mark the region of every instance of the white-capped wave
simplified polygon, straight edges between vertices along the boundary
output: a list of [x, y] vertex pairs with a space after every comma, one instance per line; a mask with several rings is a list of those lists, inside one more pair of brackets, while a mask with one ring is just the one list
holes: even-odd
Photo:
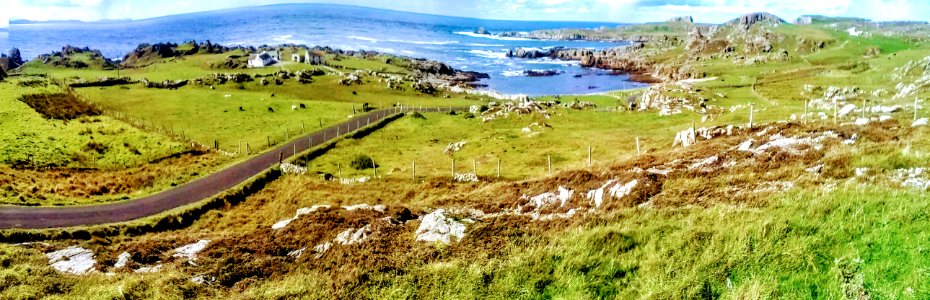
[[347, 36], [347, 38], [352, 39], [366, 41], [373, 43], [377, 43], [378, 41], [378, 39], [368, 37], [354, 36]]
[[461, 32], [453, 32], [456, 34], [468, 36], [481, 38], [485, 38], [499, 40], [522, 41], [532, 40], [530, 39], [525, 38], [509, 37], [505, 37], [493, 35], [483, 34], [478, 34], [473, 32], [463, 31]]
[[506, 45], [500, 44], [492, 44], [474, 43], [469, 43], [465, 45], [467, 46], [480, 47], [502, 47]]
[[502, 76], [509, 77], [514, 77], [523, 76], [525, 73], [525, 71], [521, 70], [506, 70], [501, 73]]
[[559, 60], [547, 58], [539, 58], [541, 59], [529, 60], [528, 60], [523, 63], [530, 64], [537, 64], [558, 65], [562, 65], [569, 66], [577, 64], [577, 62], [573, 61]]
[[505, 52], [501, 52], [482, 50], [469, 50], [468, 53], [487, 58], [500, 59], [506, 58], [506, 54]]
[[401, 40], [394, 39], [390, 40], [386, 40], [389, 42], [402, 43], [412, 44], [423, 45], [445, 45], [456, 44], [459, 42], [457, 41], [415, 41]]

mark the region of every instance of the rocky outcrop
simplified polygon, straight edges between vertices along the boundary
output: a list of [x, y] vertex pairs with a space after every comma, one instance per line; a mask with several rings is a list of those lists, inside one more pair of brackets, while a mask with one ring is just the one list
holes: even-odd
[[533, 59], [547, 57], [552, 57], [554, 53], [555, 53], [564, 48], [560, 47], [557, 47], [546, 50], [535, 48], [518, 48], [512, 49], [507, 52], [506, 57], [510, 58], [514, 58]]
[[474, 32], [476, 34], [485, 35], [489, 35], [492, 34], [483, 27], [478, 27]]
[[788, 23], [779, 17], [769, 13], [761, 12], [756, 13], [752, 13], [744, 15], [736, 19], [732, 20], [727, 23], [729, 25], [736, 25], [745, 30], [749, 30], [752, 26], [758, 23], [781, 24]]
[[[97, 67], [105, 69], [109, 69], [115, 66], [112, 61], [104, 57], [102, 53], [98, 50], [85, 47], [81, 48], [68, 45], [63, 47], [61, 51], [55, 52], [48, 54], [39, 55], [35, 60], [44, 64], [56, 67], [77, 68], [77, 69], [93, 67]], [[80, 60], [73, 57], [80, 55]]]
[[21, 56], [20, 50], [17, 48], [12, 48], [9, 52], [7, 56], [8, 57], [11, 69], [22, 65], [24, 62]]
[[436, 75], [454, 75], [455, 70], [447, 65], [441, 62], [433, 61], [422, 59], [411, 59], [410, 66], [413, 70]]
[[148, 65], [157, 62], [162, 59], [197, 54], [214, 54], [227, 52], [235, 48], [226, 47], [207, 41], [199, 44], [195, 41], [186, 42], [181, 48], [179, 44], [169, 43], [141, 44], [134, 50], [124, 56], [123, 61], [123, 65], [131, 67], [139, 67]]
[[530, 77], [542, 77], [555, 76], [563, 73], [563, 72], [556, 70], [526, 70], [525, 72], [524, 70], [524, 75]]
[[[429, 81], [437, 81], [429, 84], [434, 87], [441, 84], [438, 82], [443, 82], [449, 85], [455, 86], [462, 85], [472, 85], [473, 83], [485, 78], [490, 78], [489, 74], [470, 71], [457, 70], [441, 62], [427, 60], [425, 59], [410, 59], [408, 68], [417, 73], [417, 78]], [[425, 92], [431, 90], [422, 84], [415, 83], [413, 88], [423, 87]]]
[[694, 23], [693, 17], [691, 16], [681, 16], [677, 17], [674, 17], [668, 20], [667, 22], [671, 23], [673, 22], [677, 22]]

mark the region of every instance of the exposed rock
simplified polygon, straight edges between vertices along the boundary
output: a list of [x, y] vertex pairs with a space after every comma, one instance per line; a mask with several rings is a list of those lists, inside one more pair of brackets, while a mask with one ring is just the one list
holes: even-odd
[[196, 255], [203, 250], [209, 245], [210, 241], [208, 240], [201, 240], [195, 243], [190, 244], [174, 249], [174, 253], [171, 257], [185, 258], [190, 265], [195, 265], [194, 261], [197, 259]]
[[916, 120], [912, 123], [912, 127], [916, 127], [927, 126], [929, 122], [930, 124], [930, 119], [926, 118], [921, 118], [917, 120]]
[[446, 146], [442, 152], [448, 155], [451, 155], [461, 150], [466, 146], [468, 142], [464, 140], [461, 141], [452, 143], [451, 143]]
[[124, 268], [131, 260], [131, 254], [127, 252], [123, 252], [117, 257], [117, 261], [114, 265], [114, 268], [119, 269]]
[[455, 173], [453, 177], [453, 181], [456, 182], [479, 182], [480, 180], [478, 177], [475, 173]]
[[289, 252], [286, 254], [287, 256], [295, 259], [300, 257], [305, 252], [307, 248], [302, 248], [300, 249], [294, 250]]
[[46, 255], [52, 268], [53, 268], [60, 272], [78, 275], [83, 275], [96, 271], [94, 268], [96, 262], [94, 258], [94, 253], [90, 250], [75, 246], [72, 246], [61, 250], [48, 253]]
[[673, 143], [673, 147], [680, 145], [683, 147], [688, 147], [696, 142], [696, 132], [694, 128], [688, 128], [688, 129], [681, 131], [677, 133]]
[[415, 82], [413, 82], [411, 87], [415, 90], [422, 93], [431, 95], [436, 93], [437, 89], [430, 82], [426, 80], [420, 80]]
[[757, 13], [752, 13], [744, 15], [736, 19], [730, 21], [728, 24], [733, 24], [739, 26], [745, 30], [749, 30], [752, 26], [758, 23], [779, 24], [787, 23], [786, 21], [775, 15], [768, 13], [762, 12]]
[[272, 229], [281, 229], [287, 226], [291, 222], [303, 215], [306, 215], [317, 211], [323, 209], [330, 208], [330, 205], [315, 205], [307, 209], [306, 207], [298, 209], [295, 214], [294, 217], [280, 221], [272, 225]]
[[372, 210], [383, 213], [387, 210], [385, 205], [377, 205], [371, 206], [373, 205], [366, 204], [362, 203], [364, 204], [358, 204], [354, 205], [344, 206], [342, 208], [348, 211], [365, 210]]
[[353, 228], [348, 229], [338, 234], [334, 241], [342, 245], [348, 245], [357, 244], [362, 242], [366, 240], [368, 236], [371, 232], [371, 228], [370, 224], [357, 229]]
[[464, 237], [466, 228], [464, 224], [446, 216], [444, 209], [437, 209], [437, 210], [422, 217], [421, 222], [415, 233], [416, 241], [439, 242], [446, 244], [450, 244], [454, 240], [460, 240]]
[[588, 199], [593, 201], [596, 208], [599, 208], [608, 197], [611, 197], [617, 199], [622, 198], [630, 194], [634, 188], [638, 185], [639, 181], [635, 179], [625, 184], [619, 184], [619, 180], [610, 180], [604, 184], [604, 185], [597, 189], [589, 191], [586, 195]]
[[491, 33], [487, 31], [484, 27], [478, 27], [474, 32], [475, 34], [486, 35], [490, 35]]
[[562, 71], [554, 70], [526, 70], [525, 69], [524, 74], [529, 77], [543, 77], [554, 76], [559, 75], [563, 73]]
[[307, 168], [285, 162], [280, 164], [280, 168], [283, 174], [288, 174], [302, 175], [307, 172]]
[[692, 16], [680, 16], [678, 17], [674, 17], [668, 20], [667, 22], [671, 23], [676, 22], [693, 23], [694, 21]]

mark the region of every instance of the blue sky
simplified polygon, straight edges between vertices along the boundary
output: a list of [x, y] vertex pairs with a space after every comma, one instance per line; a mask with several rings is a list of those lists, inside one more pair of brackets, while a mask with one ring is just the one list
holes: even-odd
[[248, 6], [288, 3], [335, 3], [434, 14], [495, 19], [520, 20], [557, 20], [602, 21], [628, 23], [660, 21], [679, 15], [693, 15], [698, 22], [720, 23], [749, 12], [768, 11], [790, 20], [804, 14], [816, 14], [863, 17], [875, 20], [930, 20], [930, 1], [920, 0], [685, 0], [445, 0], [345, 0], [339, 1], [325, 0], [97, 0], [4, 0], [9, 3], [0, 13], [0, 28], [6, 27], [6, 20], [26, 19], [33, 20], [73, 20], [92, 21], [104, 19], [142, 19], [175, 14]]

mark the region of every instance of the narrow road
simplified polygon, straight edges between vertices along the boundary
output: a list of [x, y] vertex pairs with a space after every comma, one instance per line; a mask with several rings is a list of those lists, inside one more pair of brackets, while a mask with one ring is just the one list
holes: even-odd
[[215, 196], [278, 164], [281, 157], [286, 159], [297, 153], [365, 127], [395, 114], [409, 111], [436, 112], [445, 112], [456, 108], [451, 107], [437, 108], [404, 108], [379, 109], [293, 140], [256, 156], [217, 172], [168, 190], [133, 200], [86, 206], [60, 207], [34, 207], [0, 206], [0, 229], [9, 229], [13, 228], [34, 229], [104, 224], [127, 221], [150, 216]]

